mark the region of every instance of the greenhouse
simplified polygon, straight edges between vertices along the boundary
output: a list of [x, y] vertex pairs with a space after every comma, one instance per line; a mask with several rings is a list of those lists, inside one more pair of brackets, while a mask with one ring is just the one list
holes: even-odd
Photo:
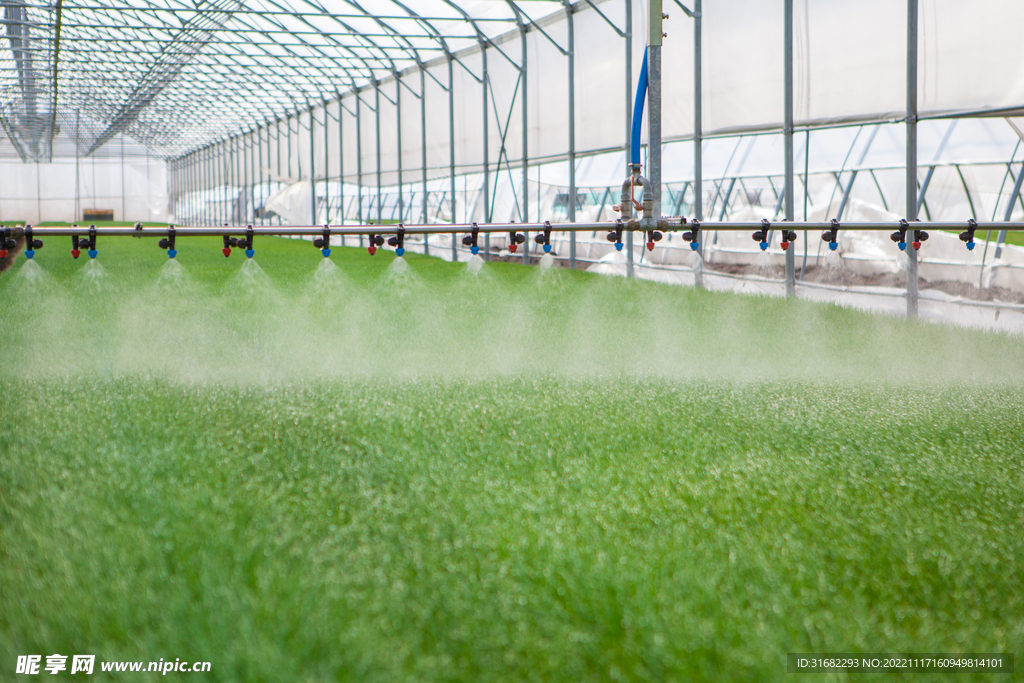
[[837, 681], [859, 672], [975, 680], [1010, 673], [1024, 648], [1024, 56], [1024, 2], [998, 0], [0, 0], [0, 619], [0, 677], [185, 674], [211, 681], [547, 681], [781, 681], [810, 670]]

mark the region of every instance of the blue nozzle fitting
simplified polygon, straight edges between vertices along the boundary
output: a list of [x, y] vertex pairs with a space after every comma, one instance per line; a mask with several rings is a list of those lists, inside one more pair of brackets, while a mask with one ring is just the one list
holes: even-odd
[[479, 246], [472, 246], [471, 248], [471, 252], [474, 256], [478, 254], [480, 250]]
[[617, 251], [621, 251], [623, 247], [623, 243], [620, 242], [616, 242], [618, 243], [615, 243], [615, 248]]
[[905, 251], [906, 249], [907, 244], [908, 243], [900, 241], [902, 242], [898, 242], [897, 246], [901, 251]]
[[98, 255], [98, 251], [94, 249], [92, 249], [88, 251], [88, 256], [92, 259], [96, 259]]
[[34, 258], [35, 252], [34, 250], [30, 249], [24, 252], [26, 259], [30, 259]]
[[253, 249], [246, 249], [245, 253], [248, 258], [253, 258], [255, 253]]
[[975, 241], [971, 241], [966, 243], [966, 245], [967, 249], [973, 251], [973, 250], [975, 246]]
[[396, 255], [400, 257], [405, 255], [404, 254], [405, 252], [404, 248], [400, 247], [396, 249]]
[[838, 246], [838, 242], [829, 242], [829, 249], [832, 251], [836, 251]]
[[177, 249], [170, 249], [167, 251], [168, 257], [172, 259], [176, 257], [177, 253]]
[[546, 253], [550, 253], [551, 249], [551, 245], [550, 244], [547, 244], [543, 245], [543, 251]]
[[331, 254], [331, 250], [328, 248], [324, 248], [320, 250], [324, 258], [329, 258]]
[[766, 242], [760, 242], [759, 246], [762, 251], [766, 251], [768, 247], [768, 243]]
[[699, 242], [690, 242], [690, 247], [692, 251], [697, 251], [699, 248]]

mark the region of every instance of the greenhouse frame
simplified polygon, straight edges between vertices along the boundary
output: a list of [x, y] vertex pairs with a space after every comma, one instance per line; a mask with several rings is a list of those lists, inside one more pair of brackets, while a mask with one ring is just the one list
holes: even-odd
[[[1024, 57], [1017, 36], [1024, 25], [1024, 5], [1004, 0], [834, 3], [822, 0], [645, 2], [629, 0], [408, 0], [262, 0], [244, 5], [236, 0], [118, 0], [100, 3], [3, 1], [6, 40], [0, 48], [0, 222], [84, 221], [85, 211], [111, 210], [116, 220], [193, 225], [351, 225], [397, 223], [611, 222], [636, 139], [654, 192], [654, 217], [677, 216], [700, 220], [863, 220], [875, 210], [910, 220], [1016, 222], [1024, 216]], [[649, 55], [651, 68], [642, 137], [634, 137], [635, 92]], [[600, 256], [573, 231], [556, 251], [573, 265]], [[999, 258], [1006, 230], [987, 235], [983, 258]], [[434, 253], [458, 259], [455, 236]], [[794, 281], [795, 249], [785, 254], [788, 285]], [[803, 258], [811, 251], [804, 233]]]

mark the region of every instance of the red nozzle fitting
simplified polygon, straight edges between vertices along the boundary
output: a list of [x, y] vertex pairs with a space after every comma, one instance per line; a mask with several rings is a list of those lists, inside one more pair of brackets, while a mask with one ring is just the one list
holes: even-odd
[[518, 245], [514, 243], [513, 243], [509, 245], [509, 250], [512, 254], [517, 252]]
[[7, 257], [8, 250], [4, 249], [0, 249], [0, 259], [3, 259]]
[[371, 244], [368, 248], [368, 252], [371, 256], [375, 255], [377, 249], [375, 245]]
[[916, 250], [920, 250], [921, 246], [921, 242], [917, 241], [916, 241], [912, 243], [913, 248]]
[[78, 249], [71, 249], [71, 254], [74, 259], [78, 259], [81, 253], [82, 252]]
[[651, 241], [650, 241], [646, 243], [647, 250], [652, 252], [655, 246], [655, 242]]
[[226, 258], [230, 256], [231, 252], [232, 251], [230, 247], [225, 247], [221, 250], [223, 254]]
[[786, 241], [782, 241], [784, 242], [781, 242], [781, 247], [783, 251], [787, 251], [790, 244], [790, 243]]

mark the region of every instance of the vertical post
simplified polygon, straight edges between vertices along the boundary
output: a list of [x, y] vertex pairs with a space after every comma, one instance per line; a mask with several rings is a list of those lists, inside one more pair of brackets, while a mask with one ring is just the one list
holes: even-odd
[[[455, 136], [454, 113], [454, 83], [453, 56], [448, 52], [447, 57], [448, 74], [449, 136], [450, 196], [451, 224], [456, 223], [456, 189], [455, 166]], [[456, 234], [452, 232], [451, 253], [453, 262], [457, 262]]]
[[[567, 218], [570, 223], [576, 223], [576, 199], [577, 195], [576, 182], [575, 107], [575, 60], [574, 53], [575, 47], [573, 10], [571, 0], [565, 0], [567, 22], [568, 40], [568, 119], [569, 123], [568, 140], [569, 186], [567, 205], [568, 214]], [[570, 234], [570, 268], [575, 270], [576, 266], [577, 244], [577, 232], [573, 230]]]
[[[427, 158], [427, 138], [426, 115], [426, 86], [425, 67], [421, 63], [420, 72], [421, 95], [420, 99], [421, 109], [420, 113], [421, 133], [421, 156], [422, 174], [421, 178], [422, 188], [422, 223], [426, 224], [428, 220]], [[429, 256], [429, 235], [424, 234], [424, 254]]]
[[[918, 62], [918, 0], [908, 0], [907, 45], [907, 78], [906, 155], [906, 212], [908, 221], [913, 222], [917, 220], [917, 88]], [[917, 253], [912, 245], [915, 240], [908, 234], [906, 251], [908, 257], [907, 268], [907, 317], [918, 317], [918, 270]]]
[[[491, 222], [489, 175], [489, 118], [488, 95], [489, 79], [486, 43], [481, 42], [482, 72], [483, 136], [483, 190], [484, 212], [483, 217], [485, 222]], [[484, 248], [485, 255], [484, 260], [489, 262], [490, 248], [490, 234], [488, 231], [484, 238], [485, 243]]]
[[[784, 100], [784, 117], [785, 191], [785, 221], [795, 220], [795, 210], [794, 206], [795, 192], [793, 130], [794, 123], [793, 95], [793, 0], [784, 0]], [[794, 298], [796, 294], [795, 267], [795, 243], [791, 243], [785, 253], [785, 278], [787, 298]]]
[[75, 222], [81, 220], [82, 214], [80, 204], [80, 153], [79, 149], [80, 141], [80, 110], [76, 110], [75, 148], [76, 155], [75, 162], [76, 173], [75, 194]]
[[311, 191], [311, 225], [317, 225], [317, 204], [316, 181], [316, 171], [315, 156], [316, 152], [315, 143], [315, 109], [312, 105], [310, 108], [310, 129], [309, 133], [310, 145], [310, 169]]
[[[342, 98], [339, 94], [338, 101], [338, 129], [339, 151], [339, 216], [338, 221], [340, 225], [345, 225], [346, 220], [344, 190], [344, 140], [343, 117], [344, 109], [342, 103]], [[343, 233], [341, 240], [341, 245], [345, 247], [345, 237]]]
[[376, 156], [376, 193], [377, 215], [377, 225], [383, 224], [382, 203], [382, 187], [381, 158], [380, 101], [380, 83], [374, 78], [375, 106], [375, 130], [376, 142], [375, 146]]
[[[522, 185], [522, 211], [521, 218], [524, 223], [529, 223], [529, 190], [528, 167], [529, 163], [528, 144], [529, 135], [528, 130], [528, 104], [527, 38], [525, 26], [520, 22], [521, 56], [520, 74], [522, 87], [521, 109], [522, 125]], [[522, 247], [523, 252], [522, 257], [524, 266], [529, 263], [530, 242], [528, 233], [526, 233], [527, 238]]]
[[661, 219], [661, 63], [661, 53], [663, 33], [662, 23], [663, 19], [661, 0], [650, 0], [650, 31], [648, 53], [648, 97], [649, 131], [648, 173], [653, 193], [653, 215], [644, 217], [654, 221]]
[[[632, 151], [631, 141], [632, 137], [632, 109], [633, 97], [632, 74], [632, 29], [633, 19], [632, 0], [626, 0], [626, 29], [625, 33], [626, 55], [625, 92], [626, 132], [626, 140], [625, 144], [627, 167], [628, 172]], [[634, 277], [633, 264], [633, 244], [632, 233], [627, 231], [626, 237], [627, 277]], [[633, 208], [630, 204], [627, 216], [632, 217], [633, 213]]]
[[[265, 225], [265, 190], [263, 178], [263, 148], [262, 123], [257, 128], [258, 164], [258, 174], [261, 202], [260, 226]], [[268, 132], [268, 142], [269, 140], [269, 130]], [[255, 199], [254, 201], [254, 210], [255, 208]], [[269, 149], [268, 154], [269, 157]]]
[[397, 166], [399, 222], [405, 222], [402, 153], [402, 125], [401, 102], [401, 85], [397, 71], [394, 75], [396, 95], [396, 124]]
[[[361, 120], [361, 98], [356, 90], [356, 132], [357, 154], [357, 220], [359, 225], [364, 225], [364, 220], [362, 206], [362, 182], [363, 178], [362, 167]], [[360, 236], [360, 248], [362, 245], [362, 236]]]
[[[125, 189], [125, 174], [124, 151], [124, 136], [123, 132], [120, 136], [120, 154], [121, 176], [121, 193], [122, 204], [121, 221], [127, 221], [126, 212]], [[42, 220], [40, 213], [39, 220]], [[37, 163], [37, 172], [38, 170], [38, 161]]]

